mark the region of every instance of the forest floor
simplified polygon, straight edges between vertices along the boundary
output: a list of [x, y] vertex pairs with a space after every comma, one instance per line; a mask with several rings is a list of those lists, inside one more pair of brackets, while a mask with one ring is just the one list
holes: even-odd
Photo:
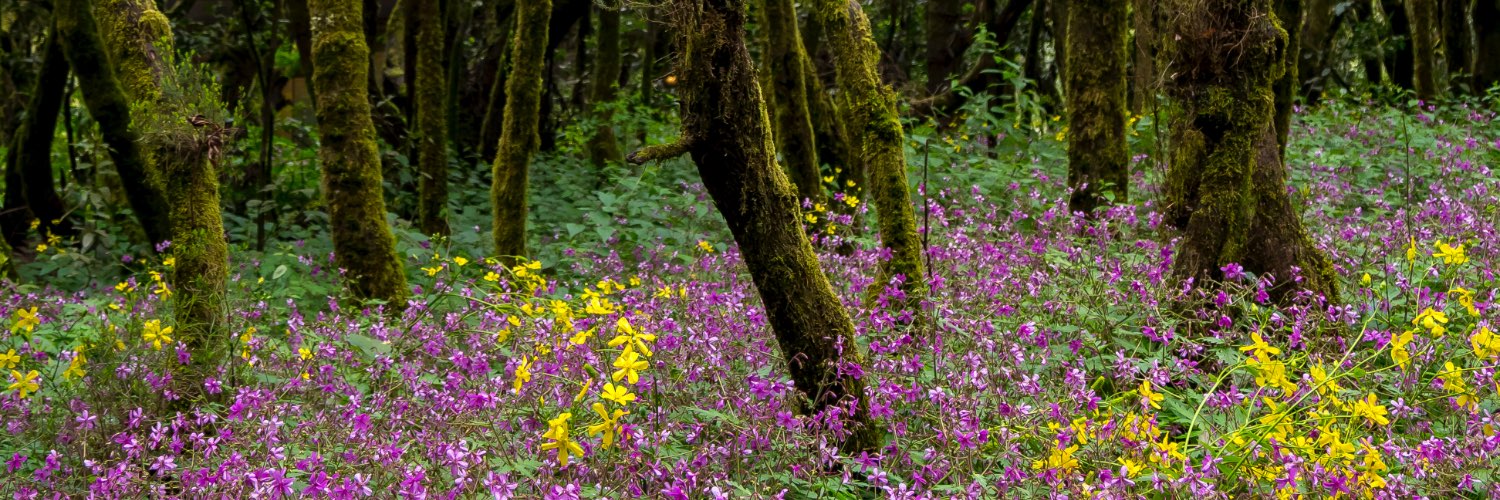
[[[26, 498], [65, 496], [332, 497], [783, 498], [1087, 496], [1366, 495], [1499, 496], [1500, 440], [1496, 274], [1500, 269], [1500, 130], [1494, 113], [1462, 106], [1401, 110], [1334, 103], [1298, 117], [1289, 154], [1292, 185], [1310, 231], [1343, 277], [1337, 305], [1306, 296], [1295, 307], [1273, 307], [1264, 297], [1268, 278], [1225, 268], [1232, 281], [1209, 293], [1171, 282], [1172, 244], [1157, 209], [1159, 166], [1140, 156], [1130, 205], [1117, 206], [1093, 221], [1069, 215], [1057, 132], [1016, 155], [992, 153], [988, 124], [942, 135], [919, 127], [907, 156], [914, 182], [929, 177], [917, 215], [929, 229], [928, 326], [914, 329], [864, 294], [879, 257], [866, 233], [852, 256], [835, 253], [836, 239], [820, 240], [823, 267], [856, 322], [873, 414], [889, 433], [879, 453], [839, 457], [836, 417], [799, 414], [786, 369], [740, 258], [682, 164], [653, 167], [598, 193], [592, 211], [539, 210], [539, 260], [506, 270], [467, 244], [485, 237], [465, 223], [448, 244], [402, 243], [417, 294], [405, 311], [385, 315], [339, 302], [327, 252], [291, 242], [264, 254], [234, 253], [231, 363], [206, 383], [211, 399], [188, 408], [172, 400], [170, 370], [180, 361], [161, 276], [172, 263], [135, 258], [132, 276], [89, 287], [13, 286], [0, 303], [0, 362], [8, 388], [0, 398], [0, 494]], [[841, 220], [830, 211], [808, 230], [819, 235]]]

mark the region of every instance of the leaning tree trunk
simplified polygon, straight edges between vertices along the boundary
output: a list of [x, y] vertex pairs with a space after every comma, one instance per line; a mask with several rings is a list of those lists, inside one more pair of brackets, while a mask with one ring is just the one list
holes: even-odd
[[653, 147], [631, 155], [630, 161], [641, 162], [687, 152], [698, 166], [702, 180], [734, 236], [765, 307], [768, 320], [788, 365], [795, 388], [806, 397], [803, 410], [815, 414], [839, 407], [844, 433], [840, 448], [846, 455], [877, 450], [882, 432], [870, 417], [863, 379], [846, 368], [863, 364], [850, 319], [819, 266], [816, 254], [801, 229], [796, 194], [776, 163], [768, 116], [756, 80], [756, 71], [744, 42], [744, 0], [676, 0], [672, 8], [684, 52], [679, 68], [684, 82], [680, 89], [683, 138], [677, 144]]
[[416, 2], [414, 15], [416, 72], [412, 77], [411, 92], [416, 120], [414, 140], [417, 144], [419, 199], [419, 227], [425, 235], [449, 235], [447, 215], [448, 183], [447, 110], [446, 96], [449, 89], [446, 72], [442, 62], [444, 58], [444, 23], [442, 9], [437, 1]]
[[818, 0], [815, 4], [831, 49], [835, 55], [839, 87], [847, 101], [844, 118], [849, 134], [851, 151], [867, 176], [883, 247], [890, 252], [890, 258], [881, 262], [878, 275], [870, 290], [871, 297], [877, 296], [898, 276], [904, 279], [899, 290], [905, 294], [905, 308], [915, 312], [927, 289], [926, 267], [921, 256], [921, 247], [907, 179], [903, 147], [904, 135], [897, 111], [897, 97], [891, 88], [881, 82], [879, 74], [879, 52], [871, 32], [869, 23], [857, 0]]
[[381, 299], [401, 308], [408, 294], [403, 266], [395, 250], [395, 240], [387, 224], [379, 156], [367, 92], [368, 50], [362, 30], [361, 3], [357, 0], [309, 0], [313, 31], [314, 85], [318, 90], [316, 111], [321, 142], [319, 156], [322, 169], [322, 188], [328, 209], [337, 265], [343, 270], [346, 285], [355, 297]]
[[[1337, 301], [1337, 287], [1332, 267], [1310, 240], [1285, 189], [1285, 168], [1280, 160], [1275, 135], [1273, 82], [1284, 73], [1286, 37], [1271, 9], [1271, 0], [1173, 0], [1177, 10], [1170, 39], [1174, 39], [1172, 64], [1179, 70], [1167, 89], [1176, 102], [1178, 118], [1173, 127], [1171, 163], [1166, 185], [1168, 222], [1184, 232], [1174, 260], [1174, 274], [1181, 280], [1192, 279], [1202, 286], [1225, 279], [1221, 267], [1237, 262], [1250, 272], [1275, 276], [1278, 284], [1271, 289], [1272, 298], [1284, 303], [1298, 289], [1324, 295], [1329, 301]], [[1294, 280], [1294, 268], [1300, 268], [1302, 281]]]
[[169, 240], [171, 233], [164, 194], [155, 180], [159, 180], [138, 143], [139, 135], [131, 123], [131, 101], [112, 67], [88, 0], [58, 0], [54, 7], [58, 32], [62, 39], [64, 51], [78, 81], [85, 105], [97, 124], [120, 178], [128, 201], [137, 219], [152, 243]]
[[599, 28], [596, 34], [597, 46], [591, 86], [590, 104], [593, 108], [594, 118], [599, 121], [588, 146], [591, 162], [598, 168], [609, 162], [617, 163], [624, 160], [614, 131], [613, 116], [609, 109], [610, 103], [614, 101], [622, 64], [620, 42], [620, 11], [616, 8], [600, 8], [598, 14]]
[[807, 91], [806, 55], [798, 28], [796, 11], [792, 0], [764, 0], [769, 46], [766, 65], [772, 73], [772, 87], [776, 96], [774, 112], [776, 136], [782, 161], [793, 179], [800, 198], [819, 203], [823, 202], [823, 188]]
[[1117, 0], [1075, 0], [1070, 7], [1066, 66], [1074, 70], [1067, 72], [1066, 103], [1069, 125], [1067, 143], [1070, 186], [1073, 190], [1069, 203], [1069, 210], [1089, 214], [1099, 207], [1128, 200], [1129, 174], [1129, 153], [1125, 138], [1126, 106], [1126, 76], [1127, 4]]
[[1406, 6], [1410, 23], [1413, 58], [1414, 85], [1418, 99], [1430, 101], [1441, 96], [1441, 91], [1437, 83], [1437, 55], [1436, 50], [1438, 35], [1436, 0], [1407, 0]]
[[1279, 156], [1284, 162], [1286, 145], [1288, 141], [1295, 94], [1300, 90], [1298, 62], [1301, 52], [1300, 35], [1304, 17], [1303, 0], [1274, 0], [1274, 11], [1287, 36], [1287, 42], [1285, 46], [1283, 71], [1281, 77], [1273, 83], [1274, 103], [1274, 123]]
[[539, 145], [538, 127], [542, 85], [542, 74], [545, 68], [544, 49], [549, 39], [549, 19], [552, 8], [551, 0], [517, 0], [517, 14], [511, 72], [508, 78], [502, 132], [493, 168], [493, 183], [491, 189], [493, 235], [496, 255], [512, 261], [526, 256], [526, 230], [528, 211], [527, 193], [529, 164]]
[[1492, 87], [1500, 83], [1500, 55], [1500, 28], [1500, 0], [1473, 0], [1471, 17], [1475, 34], [1475, 46], [1472, 54], [1473, 90], [1475, 94], [1481, 95]]
[[[941, 91], [958, 70], [964, 54], [971, 42], [971, 36], [962, 27], [964, 2], [960, 0], [929, 0], [926, 5], [925, 19], [926, 37], [926, 49], [927, 93], [935, 93]], [[999, 44], [1003, 45], [1004, 41], [1000, 39]]]
[[42, 233], [71, 234], [71, 226], [64, 221], [65, 206], [54, 185], [51, 151], [58, 118], [64, 102], [64, 93], [68, 78], [68, 65], [55, 27], [47, 37], [42, 65], [28, 102], [28, 113], [15, 138], [16, 151], [15, 158], [23, 185], [24, 197], [31, 213], [39, 220]]

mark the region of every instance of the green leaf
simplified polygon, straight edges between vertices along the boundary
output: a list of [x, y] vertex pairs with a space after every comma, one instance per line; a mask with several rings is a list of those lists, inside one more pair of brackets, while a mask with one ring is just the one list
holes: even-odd
[[359, 349], [369, 358], [374, 358], [383, 355], [388, 355], [391, 351], [390, 345], [370, 337], [359, 334], [350, 334], [345, 336], [345, 340]]

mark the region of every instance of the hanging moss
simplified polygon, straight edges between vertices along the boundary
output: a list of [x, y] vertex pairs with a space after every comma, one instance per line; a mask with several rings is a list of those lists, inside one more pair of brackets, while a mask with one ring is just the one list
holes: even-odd
[[777, 97], [775, 101], [776, 138], [781, 158], [796, 185], [799, 197], [820, 203], [825, 199], [809, 106], [805, 70], [806, 55], [797, 24], [797, 14], [792, 0], [764, 0], [767, 23], [766, 29], [769, 43], [766, 59], [772, 75], [772, 90]]
[[871, 32], [869, 23], [858, 3], [835, 0], [818, 0], [816, 6], [837, 65], [838, 83], [847, 99], [844, 120], [848, 128], [851, 149], [868, 177], [868, 187], [877, 216], [882, 244], [892, 255], [881, 263], [879, 274], [870, 291], [872, 296], [880, 292], [897, 276], [905, 277], [900, 290], [906, 294], [905, 308], [916, 310], [926, 293], [926, 269], [921, 254], [921, 245], [907, 180], [903, 146], [904, 136], [897, 112], [897, 95], [882, 83], [878, 72], [879, 52]]
[[1073, 70], [1067, 73], [1066, 106], [1068, 118], [1067, 146], [1069, 171], [1069, 184], [1073, 191], [1069, 204], [1070, 210], [1090, 214], [1096, 208], [1110, 204], [1110, 194], [1116, 204], [1128, 201], [1129, 173], [1129, 153], [1125, 138], [1126, 114], [1126, 73], [1127, 5], [1117, 0], [1073, 0], [1070, 11], [1066, 54], [1070, 57], [1066, 65]]
[[623, 158], [614, 130], [613, 115], [605, 105], [614, 101], [619, 75], [621, 71], [620, 24], [620, 12], [613, 8], [600, 8], [598, 13], [599, 27], [596, 33], [597, 47], [591, 85], [590, 104], [594, 106], [593, 115], [599, 122], [589, 143], [588, 148], [591, 161], [595, 166], [602, 166], [607, 162], [622, 162]]
[[419, 226], [425, 235], [449, 235], [449, 226], [447, 218], [448, 180], [447, 113], [446, 96], [448, 89], [447, 76], [442, 64], [444, 49], [444, 27], [442, 10], [437, 1], [415, 3], [416, 71], [413, 77], [411, 92], [416, 120], [414, 140], [417, 144], [419, 197]]
[[671, 147], [655, 148], [632, 155], [633, 162], [686, 151], [696, 163], [705, 186], [732, 233], [761, 298], [795, 388], [804, 398], [799, 406], [806, 413], [818, 413], [835, 406], [847, 410], [839, 415], [847, 432], [839, 447], [846, 456], [878, 450], [883, 432], [871, 418], [865, 393], [866, 380], [844, 369], [848, 364], [861, 365], [865, 362], [854, 339], [854, 325], [820, 269], [817, 256], [801, 228], [797, 198], [785, 174], [776, 165], [770, 122], [745, 41], [745, 1], [673, 0], [674, 22], [683, 50], [679, 68], [683, 139]]
[[[1308, 237], [1299, 214], [1287, 196], [1285, 168], [1280, 159], [1275, 126], [1273, 82], [1284, 75], [1286, 35], [1271, 9], [1270, 0], [1176, 0], [1170, 62], [1180, 71], [1167, 87], [1174, 100], [1171, 164], [1165, 186], [1168, 223], [1184, 231], [1174, 261], [1174, 275], [1206, 286], [1223, 279], [1222, 266], [1236, 262], [1252, 273], [1274, 275], [1279, 283], [1271, 292], [1277, 301], [1285, 301], [1296, 290], [1312, 291], [1337, 302], [1337, 290], [1331, 266]], [[1303, 282], [1293, 283], [1294, 268], [1302, 269]]]
[[528, 208], [527, 196], [529, 164], [539, 145], [538, 131], [545, 46], [547, 39], [551, 0], [518, 0], [511, 74], [508, 78], [502, 133], [494, 163], [491, 196], [493, 208], [493, 232], [496, 255], [505, 258], [524, 257]]
[[142, 149], [137, 143], [139, 136], [131, 121], [131, 106], [124, 89], [111, 66], [88, 0], [58, 0], [55, 5], [57, 28], [63, 42], [64, 51], [77, 78], [84, 102], [99, 128], [132, 209], [151, 242], [166, 241], [170, 236], [170, 223], [166, 211], [167, 203], [158, 183], [159, 177], [144, 157]]
[[314, 86], [319, 89], [316, 110], [321, 142], [319, 156], [322, 173], [322, 189], [328, 209], [337, 265], [343, 270], [346, 285], [355, 297], [384, 299], [400, 308], [408, 295], [402, 263], [396, 253], [394, 238], [386, 222], [379, 158], [366, 90], [369, 52], [361, 28], [361, 9], [359, 0], [310, 0], [309, 7], [313, 24]]

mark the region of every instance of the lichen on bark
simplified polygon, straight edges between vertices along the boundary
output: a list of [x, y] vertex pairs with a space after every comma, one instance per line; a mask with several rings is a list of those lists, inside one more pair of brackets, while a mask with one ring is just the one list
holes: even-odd
[[412, 79], [412, 95], [416, 125], [414, 137], [418, 160], [419, 226], [425, 235], [448, 235], [450, 230], [447, 218], [448, 180], [448, 141], [446, 96], [448, 89], [447, 75], [442, 63], [444, 55], [444, 23], [442, 9], [436, 0], [415, 3], [416, 71]]
[[496, 255], [503, 259], [512, 260], [526, 256], [526, 232], [528, 212], [528, 186], [529, 164], [539, 145], [538, 124], [540, 116], [540, 97], [544, 66], [544, 51], [548, 38], [549, 20], [552, 2], [548, 0], [517, 0], [517, 13], [511, 71], [508, 79], [501, 137], [493, 167], [493, 183], [491, 189], [493, 235]]
[[904, 279], [899, 289], [905, 295], [902, 307], [917, 312], [927, 290], [927, 279], [907, 177], [903, 146], [904, 135], [897, 111], [897, 98], [893, 90], [881, 82], [878, 70], [879, 50], [873, 38], [868, 20], [858, 2], [853, 0], [818, 0], [815, 4], [831, 49], [835, 55], [839, 88], [846, 97], [843, 120], [846, 124], [852, 152], [867, 176], [868, 188], [877, 216], [882, 246], [890, 251], [890, 258], [882, 261], [877, 277], [870, 291], [872, 297], [881, 292], [898, 276]]
[[1129, 187], [1129, 153], [1125, 137], [1126, 115], [1126, 76], [1127, 4], [1116, 0], [1074, 0], [1070, 10], [1066, 55], [1070, 58], [1065, 64], [1074, 70], [1067, 73], [1066, 110], [1068, 117], [1067, 148], [1070, 186], [1073, 190], [1069, 204], [1070, 210], [1090, 214], [1098, 207], [1127, 202]]
[[310, 0], [309, 9], [312, 19], [314, 68], [314, 85], [318, 90], [316, 109], [320, 139], [319, 159], [322, 169], [322, 192], [328, 208], [336, 263], [343, 271], [346, 286], [355, 297], [381, 299], [401, 308], [407, 296], [406, 279], [401, 261], [396, 253], [394, 238], [386, 222], [379, 157], [367, 94], [368, 60], [369, 52], [362, 29], [361, 5], [358, 0]]

